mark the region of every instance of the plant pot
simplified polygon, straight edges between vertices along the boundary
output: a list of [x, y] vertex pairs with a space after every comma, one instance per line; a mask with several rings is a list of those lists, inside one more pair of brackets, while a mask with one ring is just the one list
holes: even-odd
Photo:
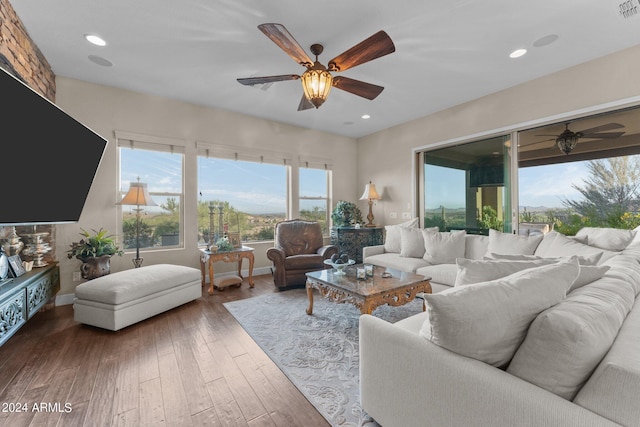
[[98, 257], [86, 258], [80, 268], [81, 276], [85, 279], [90, 280], [106, 275], [110, 274], [110, 261], [111, 255], [105, 255]]

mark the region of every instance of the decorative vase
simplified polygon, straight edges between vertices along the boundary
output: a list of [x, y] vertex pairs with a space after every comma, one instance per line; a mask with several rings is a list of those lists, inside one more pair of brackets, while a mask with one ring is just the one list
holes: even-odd
[[110, 261], [111, 255], [102, 255], [104, 256], [97, 257], [87, 258], [83, 263], [80, 268], [82, 278], [90, 280], [106, 275], [110, 274]]

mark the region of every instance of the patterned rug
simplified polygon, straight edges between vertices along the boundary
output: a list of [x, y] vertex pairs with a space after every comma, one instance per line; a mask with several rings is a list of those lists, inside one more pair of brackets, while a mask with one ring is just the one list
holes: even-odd
[[[256, 342], [326, 419], [332, 426], [379, 426], [360, 408], [359, 395], [359, 348], [358, 335], [359, 310], [350, 304], [337, 304], [326, 300], [314, 293], [313, 315], [309, 316], [305, 311], [308, 305], [306, 289], [296, 289], [223, 304]], [[398, 307], [383, 306], [376, 309], [372, 315], [393, 322], [397, 321], [422, 311], [422, 300], [416, 300], [404, 306]]]

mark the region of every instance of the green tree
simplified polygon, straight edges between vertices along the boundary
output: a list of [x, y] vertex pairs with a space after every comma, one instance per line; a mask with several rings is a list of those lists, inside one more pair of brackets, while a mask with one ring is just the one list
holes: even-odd
[[627, 212], [637, 212], [640, 205], [639, 187], [640, 183], [640, 156], [623, 156], [612, 158], [592, 160], [587, 163], [589, 175], [581, 185], [575, 184], [571, 185], [583, 195], [581, 200], [562, 200], [563, 204], [581, 216], [589, 218], [588, 222], [595, 226], [621, 227], [625, 225], [622, 216]]

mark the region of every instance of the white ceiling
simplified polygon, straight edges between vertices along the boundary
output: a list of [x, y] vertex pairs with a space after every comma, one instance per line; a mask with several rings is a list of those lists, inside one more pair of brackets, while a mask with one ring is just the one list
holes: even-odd
[[[446, 0], [324, 0], [315, 2], [294, 0], [119, 0], [99, 1], [74, 0], [9, 0], [31, 36], [58, 75], [224, 109], [272, 120], [357, 138], [635, 45], [640, 44], [640, 17], [621, 18], [618, 5], [623, 0]], [[240, 85], [235, 78], [287, 74], [301, 74], [304, 70], [256, 28], [266, 22], [282, 23], [306, 51], [312, 43], [322, 43], [325, 49], [319, 60], [323, 63], [380, 30], [385, 30], [395, 43], [396, 52], [346, 71], [342, 75], [386, 87], [373, 102], [334, 88], [320, 109], [297, 111], [302, 92], [299, 80], [280, 82], [261, 88]], [[88, 43], [82, 36], [94, 32], [108, 41], [107, 47], [97, 47]], [[551, 34], [559, 35], [555, 43], [542, 47], [534, 47], [534, 41]], [[508, 54], [516, 48], [527, 48], [529, 53], [519, 59], [509, 59]], [[92, 54], [114, 63], [111, 67], [100, 66], [88, 59]], [[361, 120], [362, 114], [370, 114], [371, 120]]]

